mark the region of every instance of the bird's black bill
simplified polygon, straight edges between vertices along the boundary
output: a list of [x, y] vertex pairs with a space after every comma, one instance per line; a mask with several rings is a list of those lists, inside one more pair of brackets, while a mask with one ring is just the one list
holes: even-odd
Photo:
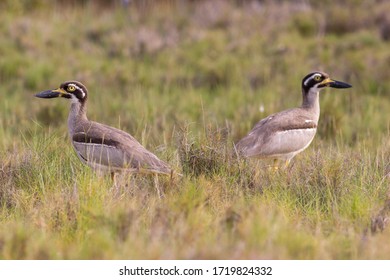
[[55, 98], [59, 97], [61, 93], [57, 91], [49, 90], [45, 91], [44, 91], [37, 94], [34, 96], [41, 98]]
[[353, 86], [349, 84], [344, 82], [332, 80], [328, 85], [329, 87], [336, 88], [349, 88]]

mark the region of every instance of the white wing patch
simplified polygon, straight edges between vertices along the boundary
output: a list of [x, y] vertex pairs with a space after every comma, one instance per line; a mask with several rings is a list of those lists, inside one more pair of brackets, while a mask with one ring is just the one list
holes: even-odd
[[299, 129], [290, 129], [282, 131], [276, 132], [282, 134], [289, 133], [293, 132], [300, 133], [307, 131], [316, 131], [316, 128], [303, 128]]

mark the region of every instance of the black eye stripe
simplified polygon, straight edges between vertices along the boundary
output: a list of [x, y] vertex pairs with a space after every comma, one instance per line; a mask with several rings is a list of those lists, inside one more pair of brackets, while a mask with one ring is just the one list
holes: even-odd
[[[83, 89], [77, 85], [73, 83], [69, 84], [68, 84], [66, 88], [68, 89], [66, 90], [70, 92], [74, 95], [79, 99], [84, 99], [86, 95]], [[73, 88], [75, 89], [72, 89]]]
[[313, 74], [309, 77], [305, 79], [303, 84], [305, 87], [309, 86], [310, 83], [311, 85], [313, 80], [315, 84], [316, 83], [322, 80], [323, 78], [323, 76], [322, 75], [318, 73], [315, 73]]

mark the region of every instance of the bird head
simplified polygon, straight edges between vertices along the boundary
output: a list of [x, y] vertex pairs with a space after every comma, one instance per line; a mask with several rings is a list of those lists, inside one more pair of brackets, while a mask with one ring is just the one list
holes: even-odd
[[304, 92], [308, 92], [313, 91], [317, 92], [322, 89], [326, 87], [339, 88], [348, 88], [352, 87], [351, 85], [344, 82], [334, 80], [330, 78], [328, 74], [321, 72], [312, 72], [303, 78], [302, 83], [302, 88]]
[[35, 95], [36, 97], [43, 98], [54, 98], [61, 97], [69, 99], [71, 99], [72, 103], [77, 103], [75, 102], [83, 103], [87, 98], [87, 88], [81, 83], [77, 81], [68, 81], [63, 83], [62, 83], [59, 88], [51, 90], [47, 90], [39, 93]]

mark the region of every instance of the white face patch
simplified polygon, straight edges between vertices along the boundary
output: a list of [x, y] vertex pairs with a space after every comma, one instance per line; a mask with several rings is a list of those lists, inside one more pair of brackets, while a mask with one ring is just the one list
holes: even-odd
[[74, 94], [70, 94], [71, 98], [71, 102], [74, 103], [80, 103], [80, 101]]
[[318, 73], [315, 73], [307, 79], [306, 80], [304, 83], [304, 86], [307, 86], [310, 81], [314, 79], [314, 81], [316, 77], [320, 77], [321, 79], [322, 75]]
[[318, 94], [318, 92], [322, 89], [324, 88], [318, 88], [318, 84], [315, 85], [309, 89], [309, 90], [308, 94], [310, 95], [314, 95]]

